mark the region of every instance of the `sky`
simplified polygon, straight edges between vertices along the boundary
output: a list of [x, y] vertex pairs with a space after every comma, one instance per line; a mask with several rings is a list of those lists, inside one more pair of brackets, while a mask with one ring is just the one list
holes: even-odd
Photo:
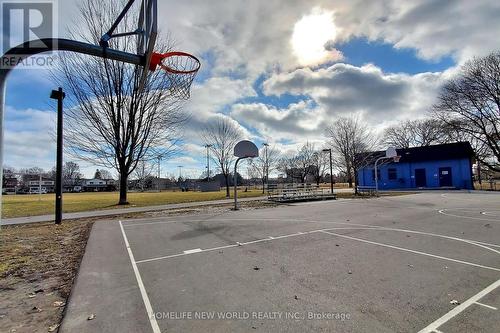
[[[284, 153], [291, 153], [307, 141], [315, 143], [320, 149], [325, 141], [325, 128], [340, 116], [356, 114], [379, 132], [401, 120], [423, 118], [430, 109], [443, 82], [453, 77], [467, 60], [499, 50], [498, 37], [500, 33], [500, 2], [495, 0], [416, 1], [296, 0], [181, 0], [159, 0], [159, 34], [169, 34], [175, 42], [176, 49], [194, 54], [201, 59], [202, 67], [192, 87], [191, 99], [184, 104], [184, 111], [191, 116], [183, 131], [184, 136], [180, 154], [161, 164], [161, 175], [179, 175], [178, 165], [182, 165], [183, 176], [198, 177], [205, 168], [204, 147], [198, 133], [205, 124], [219, 117], [228, 118], [240, 127], [245, 137], [260, 145], [266, 141]], [[5, 164], [16, 168], [37, 166], [50, 170], [55, 163], [55, 143], [52, 133], [55, 126], [54, 104], [48, 97], [54, 86], [45, 70], [14, 70], [8, 81], [5, 118]], [[58, 36], [65, 37], [68, 33], [68, 26], [80, 20], [75, 0], [59, 1]], [[96, 167], [79, 161], [86, 177], [91, 177]], [[66, 156], [66, 160], [76, 160], [70, 156]]]

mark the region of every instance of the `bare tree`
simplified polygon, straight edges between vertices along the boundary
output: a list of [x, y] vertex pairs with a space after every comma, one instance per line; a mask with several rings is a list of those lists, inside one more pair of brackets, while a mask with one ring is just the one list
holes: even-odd
[[265, 146], [260, 152], [258, 158], [253, 158], [250, 162], [250, 168], [252, 172], [252, 175], [255, 175], [262, 180], [262, 193], [266, 192], [265, 191], [265, 183], [268, 182], [268, 175], [277, 169], [278, 163], [280, 159], [280, 154], [279, 150], [274, 147]]
[[138, 164], [133, 174], [136, 179], [138, 183], [138, 186], [142, 189], [140, 190], [144, 192], [146, 184], [152, 175], [155, 167], [152, 163], [148, 163], [147, 161], [141, 160]]
[[213, 122], [205, 126], [201, 134], [204, 144], [210, 144], [211, 157], [219, 168], [225, 179], [226, 189], [226, 196], [230, 198], [229, 183], [229, 177], [231, 173], [231, 167], [234, 160], [234, 146], [242, 139], [242, 134], [238, 127], [229, 119], [220, 117]]
[[389, 146], [400, 148], [405, 148], [426, 146], [446, 142], [448, 137], [444, 128], [443, 123], [435, 119], [418, 119], [416, 120], [408, 120], [396, 125], [387, 128], [384, 133], [384, 142]]
[[328, 156], [321, 150], [313, 153], [312, 160], [312, 166], [311, 173], [313, 176], [315, 180], [317, 185], [319, 185], [329, 167], [329, 156]]
[[82, 177], [83, 179], [83, 175], [80, 171], [80, 166], [75, 162], [69, 161], [64, 163], [62, 176], [63, 178], [63, 183], [67, 185], [75, 185]]
[[350, 187], [353, 187], [353, 182], [357, 183], [356, 174], [358, 169], [366, 162], [364, 158], [360, 159], [359, 156], [366, 156], [363, 153], [375, 150], [378, 145], [378, 140], [375, 134], [355, 115], [350, 117], [341, 117], [331, 124], [326, 130], [326, 134], [330, 141], [332, 151], [335, 155], [336, 165], [346, 176]]
[[315, 153], [316, 153], [314, 144], [307, 142], [298, 150], [297, 155], [293, 158], [292, 162], [294, 166], [296, 172], [300, 179], [301, 183], [305, 183], [307, 175], [311, 173], [314, 165]]
[[475, 150], [476, 157], [482, 164], [495, 171], [500, 171], [500, 63], [500, 52], [496, 52], [485, 57], [472, 59], [463, 66], [458, 76], [450, 80], [443, 86], [437, 102], [434, 107], [434, 115], [447, 125], [456, 138], [462, 141], [468, 140]]
[[101, 175], [101, 179], [108, 180], [113, 179], [113, 177], [110, 171], [105, 169], [101, 169], [100, 171]]
[[277, 164], [276, 169], [285, 175], [286, 179], [289, 175], [291, 178], [292, 184], [293, 182], [293, 171], [292, 169], [294, 165], [294, 162], [293, 157], [287, 156], [282, 156], [277, 162]]
[[[141, 67], [107, 59], [100, 59], [74, 53], [61, 53], [59, 65], [54, 74], [55, 81], [68, 89], [75, 106], [65, 111], [65, 143], [69, 152], [80, 159], [91, 162], [96, 165], [117, 170], [120, 180], [120, 193], [119, 204], [127, 204], [127, 180], [141, 159], [149, 159], [159, 155], [165, 156], [174, 147], [178, 137], [178, 130], [186, 118], [182, 113], [176, 99], [172, 96], [168, 80], [164, 71], [157, 71], [149, 73], [142, 92], [138, 88], [142, 71]], [[87, 0], [80, 5], [81, 21], [70, 37], [96, 44], [118, 15], [124, 4], [124, 0]], [[137, 37], [130, 36], [110, 40], [111, 48], [134, 53], [137, 49]], [[135, 31], [136, 16], [129, 14], [117, 28], [117, 32]], [[159, 42], [158, 46], [160, 53], [168, 50], [168, 44]]]

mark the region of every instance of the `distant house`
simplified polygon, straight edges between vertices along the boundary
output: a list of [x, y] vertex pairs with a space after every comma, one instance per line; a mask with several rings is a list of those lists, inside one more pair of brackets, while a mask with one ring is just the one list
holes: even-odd
[[16, 177], [12, 175], [4, 175], [3, 180], [3, 191], [4, 193], [11, 192], [16, 192], [17, 188], [19, 185], [19, 179]]
[[[397, 149], [397, 153], [401, 158], [399, 163], [393, 162], [394, 161], [382, 163], [378, 168], [378, 177], [379, 189], [431, 188], [442, 188], [473, 189], [473, 177], [472, 173], [473, 151], [468, 142], [458, 142], [456, 143], [444, 144], [404, 149]], [[365, 166], [357, 171], [358, 185], [365, 186], [375, 186], [375, 177], [374, 162], [379, 156], [384, 156], [385, 152], [372, 152], [363, 154], [367, 162]]]
[[95, 179], [84, 179], [81, 186], [83, 190], [83, 191], [90, 192], [108, 191], [112, 191], [116, 190], [116, 181], [112, 179], [99, 179], [93, 178]]
[[39, 189], [41, 189], [42, 193], [49, 193], [54, 192], [55, 183], [52, 179], [44, 177], [43, 176], [41, 180], [39, 179], [41, 178], [37, 177], [35, 178], [31, 178], [27, 183], [29, 190], [30, 193], [39, 193]]

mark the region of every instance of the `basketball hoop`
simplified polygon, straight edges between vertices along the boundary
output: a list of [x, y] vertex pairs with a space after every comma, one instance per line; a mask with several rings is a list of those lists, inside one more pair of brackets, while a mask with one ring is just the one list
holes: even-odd
[[393, 159], [394, 162], [398, 163], [400, 161], [401, 157], [402, 156], [394, 156]]
[[170, 52], [162, 54], [158, 53], [153, 53], [151, 59], [149, 70], [154, 71], [158, 67], [166, 71], [167, 78], [170, 82], [169, 89], [173, 95], [183, 99], [188, 99], [190, 95], [190, 87], [201, 65], [200, 61], [193, 55], [183, 52]]

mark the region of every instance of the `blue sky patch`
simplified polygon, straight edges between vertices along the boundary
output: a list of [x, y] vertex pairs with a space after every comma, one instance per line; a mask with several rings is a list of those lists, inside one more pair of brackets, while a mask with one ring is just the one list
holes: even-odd
[[379, 41], [370, 41], [365, 38], [354, 38], [343, 44], [336, 44], [335, 48], [341, 51], [345, 58], [343, 62], [356, 66], [361, 66], [367, 63], [371, 63], [381, 68], [384, 72], [393, 73], [400, 73], [415, 74], [425, 72], [438, 72], [443, 71], [455, 65], [453, 58], [449, 56], [443, 57], [436, 61], [429, 61], [418, 58], [415, 49], [408, 48], [400, 49], [393, 48], [393, 45]]

